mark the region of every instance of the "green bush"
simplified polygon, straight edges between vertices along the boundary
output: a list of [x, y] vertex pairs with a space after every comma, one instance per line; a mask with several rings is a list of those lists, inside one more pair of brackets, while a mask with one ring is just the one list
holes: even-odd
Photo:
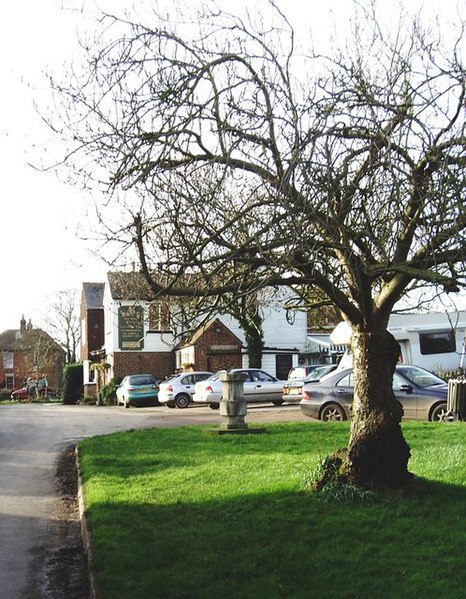
[[119, 385], [121, 381], [121, 378], [113, 378], [110, 382], [103, 386], [100, 392], [100, 396], [103, 404], [108, 406], [116, 404], [116, 390]]
[[98, 399], [97, 396], [93, 395], [89, 395], [87, 396], [82, 398], [80, 402], [81, 403], [85, 405], [95, 405], [98, 403]]
[[79, 401], [83, 394], [83, 368], [82, 364], [67, 364], [64, 368], [64, 377], [63, 400], [63, 404], [75, 404]]

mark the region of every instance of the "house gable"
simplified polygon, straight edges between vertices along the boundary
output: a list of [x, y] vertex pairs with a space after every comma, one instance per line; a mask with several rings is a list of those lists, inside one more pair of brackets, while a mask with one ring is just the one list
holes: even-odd
[[188, 341], [182, 344], [177, 351], [177, 367], [180, 369], [195, 368], [197, 370], [215, 371], [223, 369], [238, 368], [242, 366], [242, 344], [240, 340], [221, 320], [217, 318], [196, 330]]

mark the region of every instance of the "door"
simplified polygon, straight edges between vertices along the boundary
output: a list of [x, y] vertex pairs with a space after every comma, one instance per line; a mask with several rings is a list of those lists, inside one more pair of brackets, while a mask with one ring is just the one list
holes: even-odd
[[292, 354], [276, 354], [276, 377], [280, 380], [287, 380], [288, 374], [292, 368]]
[[249, 401], [268, 402], [282, 399], [282, 382], [277, 380], [264, 371], [258, 370], [250, 371], [253, 388], [252, 392], [248, 399]]

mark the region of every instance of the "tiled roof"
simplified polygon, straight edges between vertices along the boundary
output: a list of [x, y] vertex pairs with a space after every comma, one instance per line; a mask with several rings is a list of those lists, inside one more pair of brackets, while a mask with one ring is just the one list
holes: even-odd
[[0, 350], [8, 350], [10, 351], [14, 349], [17, 341], [20, 337], [20, 329], [9, 329], [0, 334]]
[[104, 295], [105, 283], [99, 283], [83, 282], [83, 291], [87, 308], [92, 309], [103, 308], [103, 299]]
[[112, 299], [120, 300], [135, 301], [139, 300], [144, 301], [151, 301], [155, 298], [155, 294], [150, 288], [141, 272], [132, 271], [130, 272], [108, 272], [108, 278]]

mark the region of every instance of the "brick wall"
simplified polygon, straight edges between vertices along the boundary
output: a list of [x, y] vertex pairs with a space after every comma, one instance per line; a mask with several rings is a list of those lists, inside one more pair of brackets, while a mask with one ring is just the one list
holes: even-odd
[[122, 378], [126, 375], [144, 373], [151, 374], [159, 378], [164, 378], [168, 375], [174, 372], [175, 364], [173, 352], [142, 352], [135, 351], [131, 352], [116, 352], [113, 354], [114, 378]]
[[[14, 368], [0, 371], [0, 379], [5, 379], [5, 374], [14, 374], [14, 389], [23, 387], [28, 377], [34, 378], [36, 373], [31, 367], [30, 361], [25, 353], [20, 351], [14, 351]], [[47, 362], [42, 363], [42, 370], [38, 374], [40, 378], [42, 372], [46, 374], [49, 386], [55, 390], [61, 389], [62, 383], [62, 375], [64, 362], [60, 356], [55, 359], [52, 359]]]
[[214, 372], [222, 369], [239, 368], [242, 366], [241, 351], [241, 342], [221, 321], [215, 320], [204, 332], [200, 338], [195, 343], [195, 370], [206, 370]]

